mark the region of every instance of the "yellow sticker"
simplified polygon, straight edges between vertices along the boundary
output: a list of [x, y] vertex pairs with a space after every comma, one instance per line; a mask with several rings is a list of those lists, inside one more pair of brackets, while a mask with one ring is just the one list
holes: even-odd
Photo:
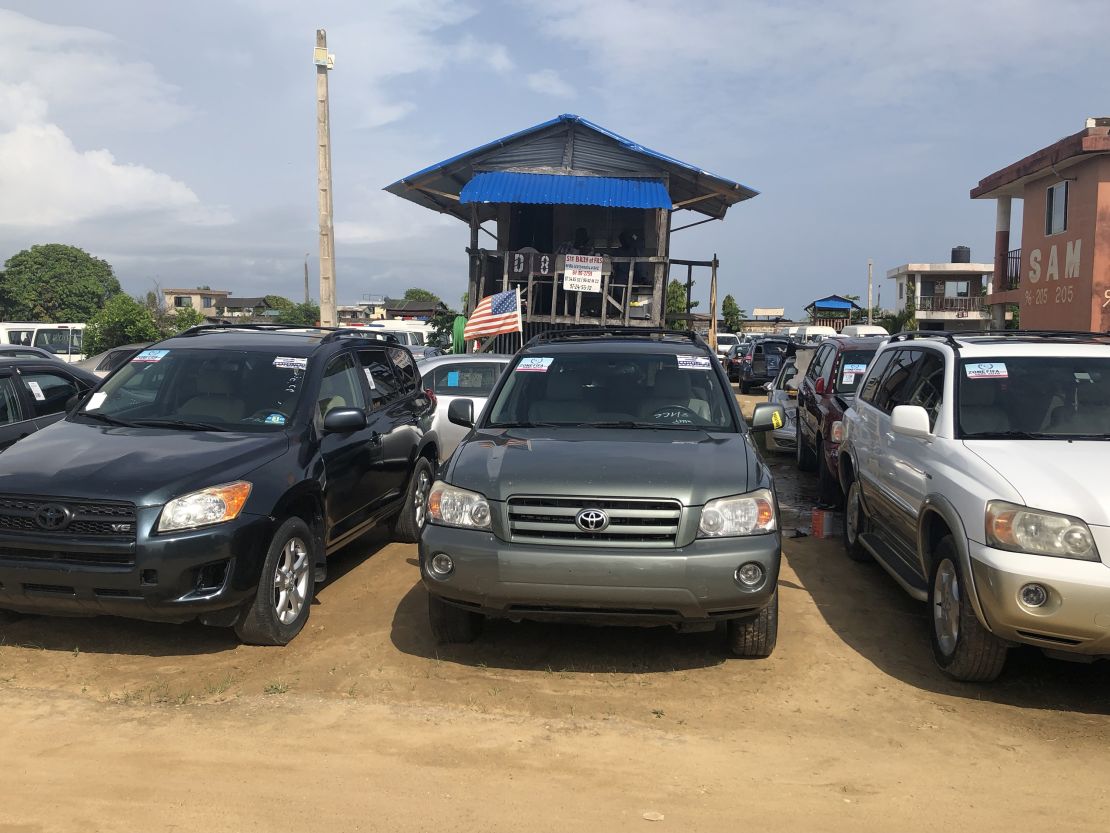
[[783, 428], [783, 420], [780, 412], [776, 410], [772, 413], [771, 420], [773, 428], [777, 430]]

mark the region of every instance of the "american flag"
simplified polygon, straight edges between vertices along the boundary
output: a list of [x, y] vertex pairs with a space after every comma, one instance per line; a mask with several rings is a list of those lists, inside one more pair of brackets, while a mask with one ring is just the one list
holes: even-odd
[[465, 340], [471, 340], [476, 338], [520, 331], [522, 330], [519, 296], [519, 288], [495, 294], [482, 299], [465, 325], [463, 336]]

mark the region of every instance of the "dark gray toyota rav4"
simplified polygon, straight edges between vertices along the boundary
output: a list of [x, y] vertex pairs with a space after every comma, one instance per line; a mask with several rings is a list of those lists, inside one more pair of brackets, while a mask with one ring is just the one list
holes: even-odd
[[767, 430], [782, 424], [782, 407], [768, 403], [757, 406], [752, 429], [747, 429], [720, 363], [706, 344], [694, 334], [640, 329], [549, 332], [533, 339], [516, 355], [475, 425], [469, 399], [451, 402], [449, 419], [472, 428], [433, 485], [420, 544], [421, 573], [429, 594], [430, 623], [439, 641], [472, 641], [486, 616], [639, 625], [669, 624], [684, 630], [709, 630], [727, 620], [730, 649], [738, 656], [767, 657], [776, 645], [778, 610], [777, 580], [781, 549], [778, 509], [771, 474], [751, 441], [750, 430]]

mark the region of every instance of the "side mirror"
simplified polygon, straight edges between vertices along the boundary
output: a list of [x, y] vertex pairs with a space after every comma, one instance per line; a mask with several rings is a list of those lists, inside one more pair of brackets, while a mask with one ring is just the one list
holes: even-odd
[[455, 399], [449, 404], [448, 411], [448, 419], [451, 423], [467, 428], [473, 427], [474, 421], [474, 414], [473, 401], [469, 399]]
[[928, 414], [922, 406], [901, 405], [895, 407], [892, 414], [892, 429], [895, 434], [909, 437], [922, 438], [930, 438], [932, 434], [930, 427]]
[[365, 412], [359, 409], [351, 408], [334, 408], [326, 413], [323, 422], [323, 428], [326, 433], [350, 433], [367, 427], [367, 420]]
[[769, 393], [773, 391], [774, 387], [774, 383], [775, 382], [771, 381], [766, 383], [761, 387], [764, 391]]
[[781, 404], [764, 402], [755, 405], [750, 431], [757, 433], [781, 429], [786, 423], [786, 417], [785, 410]]
[[823, 395], [825, 391], [825, 382], [823, 377], [818, 377], [815, 382], [814, 386], [814, 390], [816, 395]]

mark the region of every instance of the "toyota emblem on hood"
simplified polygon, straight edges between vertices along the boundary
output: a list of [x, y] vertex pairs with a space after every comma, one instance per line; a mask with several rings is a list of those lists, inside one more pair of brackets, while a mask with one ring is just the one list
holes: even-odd
[[56, 504], [47, 504], [40, 507], [34, 515], [34, 521], [41, 529], [49, 531], [59, 531], [67, 527], [72, 519], [72, 512], [66, 507]]
[[576, 525], [583, 531], [596, 533], [604, 531], [609, 526], [609, 517], [605, 512], [599, 509], [588, 508], [582, 510], [576, 515], [575, 520]]

